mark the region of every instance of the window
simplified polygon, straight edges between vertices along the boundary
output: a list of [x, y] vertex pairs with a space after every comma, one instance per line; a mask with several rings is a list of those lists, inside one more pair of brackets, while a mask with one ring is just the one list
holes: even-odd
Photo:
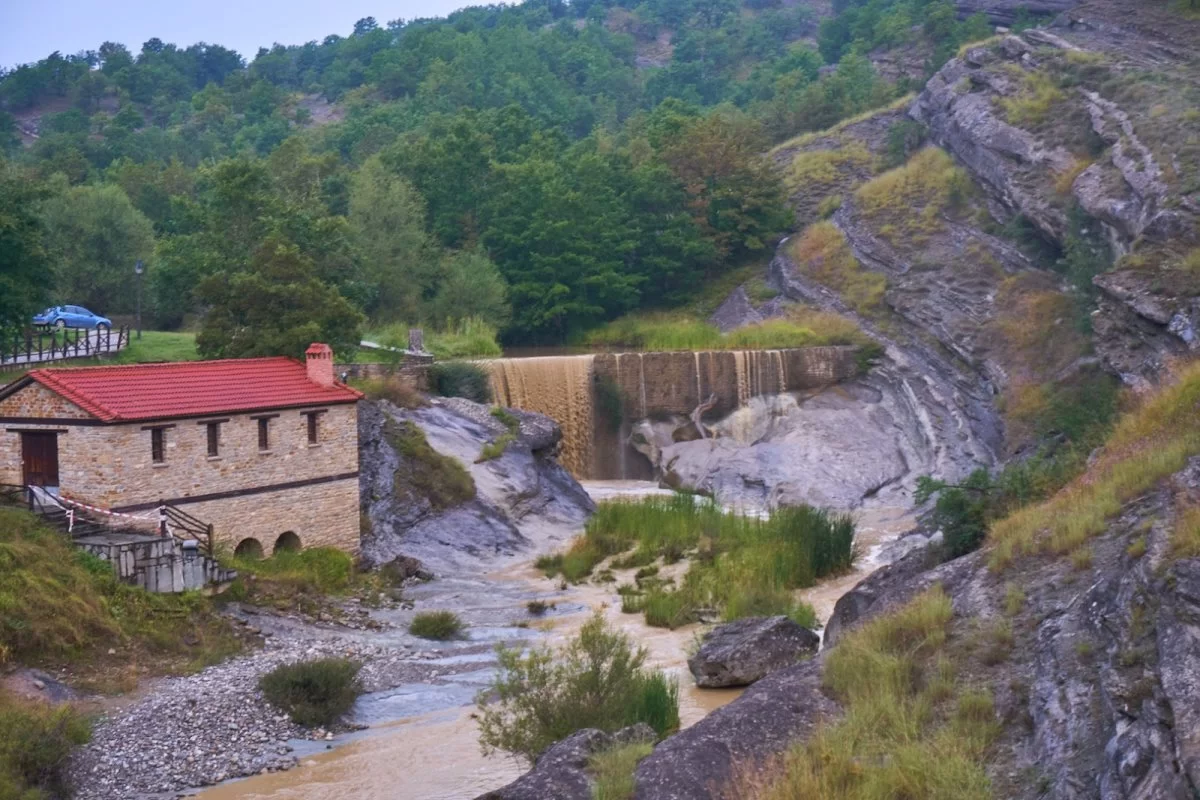
[[165, 463], [165, 448], [166, 430], [160, 427], [151, 429], [151, 438], [152, 460], [155, 463]]
[[318, 424], [319, 414], [316, 412], [307, 414], [307, 435], [309, 444], [317, 444], [319, 440], [319, 433]]
[[215, 422], [206, 423], [207, 433], [207, 452], [209, 457], [215, 457], [219, 456], [220, 440], [220, 423]]
[[260, 451], [266, 451], [270, 449], [270, 422], [269, 418], [257, 418], [258, 428], [258, 446]]

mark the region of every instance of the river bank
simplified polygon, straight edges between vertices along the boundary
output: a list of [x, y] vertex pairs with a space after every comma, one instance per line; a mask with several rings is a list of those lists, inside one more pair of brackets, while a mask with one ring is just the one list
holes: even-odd
[[[139, 800], [194, 795], [204, 800], [261, 799], [316, 800], [336, 793], [357, 798], [469, 798], [511, 782], [525, 766], [503, 755], [482, 756], [471, 711], [474, 696], [494, 675], [496, 643], [557, 645], [570, 637], [595, 609], [649, 651], [648, 663], [678, 677], [681, 687], [681, 721], [685, 728], [736, 697], [741, 691], [696, 689], [684, 661], [702, 626], [694, 625], [672, 630], [646, 627], [640, 615], [622, 614], [614, 583], [566, 586], [546, 578], [531, 565], [536, 554], [556, 546], [548, 541], [518, 557], [497, 559], [496, 568], [486, 573], [463, 571], [407, 588], [404, 595], [415, 607], [371, 610], [380, 630], [354, 630], [243, 609], [239, 613], [267, 636], [264, 649], [191, 676], [157, 681], [143, 697], [98, 724], [93, 742], [77, 757], [74, 774], [80, 800]], [[310, 732], [299, 728], [263, 701], [257, 689], [258, 677], [281, 663], [330, 654], [360, 660], [365, 690], [343, 730]], [[859, 533], [863, 554], [855, 571], [806, 592], [824, 620], [839, 596], [879, 563], [881, 548], [910, 526], [907, 514], [897, 507], [861, 511]], [[415, 611], [453, 609], [468, 625], [466, 639], [449, 642], [420, 641], [406, 632]], [[593, 497], [602, 499], [661, 491], [649, 484], [601, 484], [587, 486]], [[531, 615], [526, 605], [535, 598], [550, 607], [543, 615]], [[578, 531], [558, 531], [553, 540], [564, 541]]]

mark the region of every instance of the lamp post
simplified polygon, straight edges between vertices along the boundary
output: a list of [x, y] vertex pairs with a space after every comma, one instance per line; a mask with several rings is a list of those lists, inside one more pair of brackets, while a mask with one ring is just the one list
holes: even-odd
[[141, 316], [142, 298], [142, 285], [144, 270], [144, 264], [142, 260], [137, 260], [135, 264], [136, 286], [136, 293], [137, 297], [136, 304], [136, 318], [137, 338], [139, 341], [142, 337], [142, 320]]

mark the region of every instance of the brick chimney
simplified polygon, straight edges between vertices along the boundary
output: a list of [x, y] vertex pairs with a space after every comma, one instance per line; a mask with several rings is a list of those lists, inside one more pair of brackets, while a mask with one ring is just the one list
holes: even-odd
[[319, 385], [328, 387], [333, 386], [335, 381], [334, 376], [333, 351], [327, 344], [319, 343], [314, 343], [305, 351], [307, 374], [309, 380]]

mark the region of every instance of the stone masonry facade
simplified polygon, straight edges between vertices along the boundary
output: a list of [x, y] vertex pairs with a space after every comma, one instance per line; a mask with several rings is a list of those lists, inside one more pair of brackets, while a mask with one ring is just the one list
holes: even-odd
[[[359, 523], [357, 405], [346, 404], [132, 423], [101, 424], [84, 410], [36, 383], [0, 401], [0, 444], [0, 482], [14, 484], [22, 482], [21, 431], [50, 430], [58, 433], [60, 491], [66, 496], [104, 508], [135, 511], [153, 508], [162, 500], [213, 526], [216, 543], [232, 548], [245, 539], [256, 539], [269, 555], [279, 535], [290, 531], [298, 536], [302, 546], [333, 546], [356, 554], [359, 548]], [[162, 428], [165, 438], [164, 461], [155, 464], [152, 458], [152, 428]], [[215, 457], [208, 454], [208, 423], [219, 424], [219, 452]], [[309, 444], [307, 412], [318, 411], [317, 443]], [[259, 417], [268, 419], [269, 440], [267, 449], [259, 448]]]

